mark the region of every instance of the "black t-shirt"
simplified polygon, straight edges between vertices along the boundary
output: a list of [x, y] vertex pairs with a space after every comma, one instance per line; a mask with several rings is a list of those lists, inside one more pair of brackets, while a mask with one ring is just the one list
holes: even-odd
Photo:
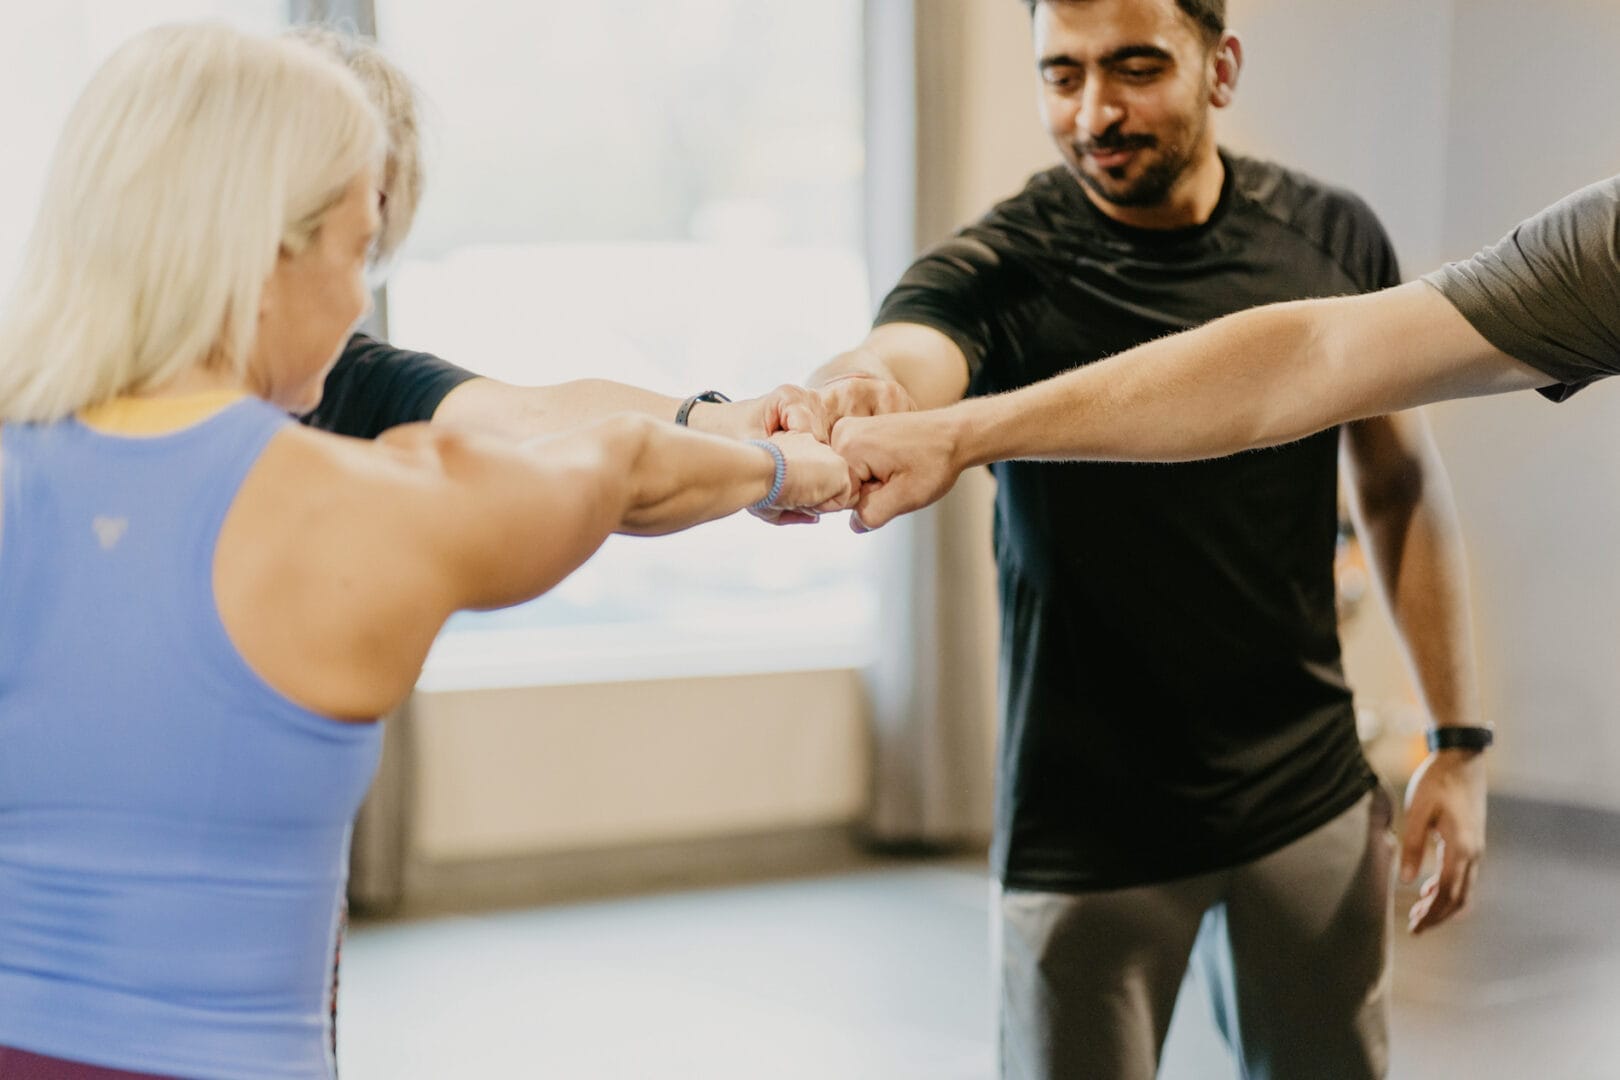
[[401, 350], [358, 332], [351, 337], [326, 380], [322, 400], [315, 410], [299, 420], [321, 430], [368, 439], [400, 424], [431, 419], [435, 410], [452, 389], [477, 376], [431, 354]]
[[[993, 865], [1009, 887], [1063, 891], [1114, 888], [1173, 879], [1258, 858], [1305, 834], [1353, 805], [1375, 781], [1360, 748], [1340, 659], [1332, 568], [1337, 532], [1337, 430], [1288, 445], [1222, 459], [1176, 465], [1010, 462], [998, 464], [995, 536], [1002, 610], [1002, 729]], [[876, 323], [921, 323], [949, 335], [969, 358], [971, 396], [1010, 390], [1241, 309], [1269, 302], [1374, 290], [1399, 281], [1395, 255], [1375, 215], [1357, 198], [1271, 164], [1225, 155], [1228, 176], [1216, 211], [1202, 227], [1166, 232], [1126, 228], [1100, 214], [1061, 166], [1034, 176], [1024, 191], [918, 259], [883, 303]]]

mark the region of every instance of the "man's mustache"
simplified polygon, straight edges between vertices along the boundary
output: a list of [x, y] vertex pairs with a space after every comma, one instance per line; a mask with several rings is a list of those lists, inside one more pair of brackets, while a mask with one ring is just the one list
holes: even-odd
[[1151, 148], [1158, 146], [1158, 140], [1154, 135], [1142, 133], [1128, 134], [1113, 132], [1107, 132], [1093, 139], [1076, 142], [1075, 147], [1081, 155], [1100, 154]]

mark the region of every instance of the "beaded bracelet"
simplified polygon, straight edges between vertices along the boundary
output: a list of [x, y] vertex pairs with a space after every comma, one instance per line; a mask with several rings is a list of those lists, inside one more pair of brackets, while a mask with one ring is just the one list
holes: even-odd
[[771, 454], [775, 463], [775, 469], [773, 483], [767, 495], [749, 507], [750, 510], [765, 510], [773, 507], [777, 499], [781, 496], [785, 483], [787, 467], [785, 457], [782, 451], [775, 443], [762, 439], [749, 439], [747, 444], [761, 447]]

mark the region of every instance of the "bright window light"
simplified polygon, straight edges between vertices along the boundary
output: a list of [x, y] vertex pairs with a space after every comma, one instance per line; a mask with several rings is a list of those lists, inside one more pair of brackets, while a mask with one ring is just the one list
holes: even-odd
[[0, 132], [5, 132], [5, 167], [0, 169], [0, 297], [10, 290], [38, 206], [47, 166], [68, 111], [96, 66], [128, 38], [155, 25], [182, 21], [217, 20], [254, 32], [274, 32], [286, 23], [286, 0], [54, 0], [48, 3], [18, 3], [5, 5], [5, 30], [0, 35]]
[[[388, 284], [389, 337], [400, 347], [430, 351], [485, 375], [524, 385], [606, 377], [681, 396], [710, 388], [743, 397], [804, 376], [864, 335], [869, 287], [862, 243], [861, 2], [852, 0], [659, 0], [655, 3], [481, 3], [475, 17], [450, 18], [437, 0], [377, 0], [379, 41], [417, 81], [428, 105], [428, 182], [418, 225]], [[592, 562], [540, 601], [502, 612], [457, 617], [436, 646], [422, 684], [425, 689], [860, 665], [873, 653], [876, 594], [871, 541], [849, 534], [842, 516], [813, 527], [772, 528], [742, 515], [668, 539], [612, 538]]]

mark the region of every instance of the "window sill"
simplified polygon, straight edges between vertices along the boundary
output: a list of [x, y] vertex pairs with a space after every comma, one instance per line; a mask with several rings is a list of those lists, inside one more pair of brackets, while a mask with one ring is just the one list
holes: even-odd
[[694, 633], [691, 628], [656, 625], [611, 625], [459, 631], [443, 635], [430, 652], [416, 691], [430, 694], [526, 687], [752, 675], [794, 671], [862, 669], [873, 662], [877, 650], [871, 623], [853, 620], [836, 628], [822, 622], [800, 627], [773, 625], [767, 628], [740, 626]]

